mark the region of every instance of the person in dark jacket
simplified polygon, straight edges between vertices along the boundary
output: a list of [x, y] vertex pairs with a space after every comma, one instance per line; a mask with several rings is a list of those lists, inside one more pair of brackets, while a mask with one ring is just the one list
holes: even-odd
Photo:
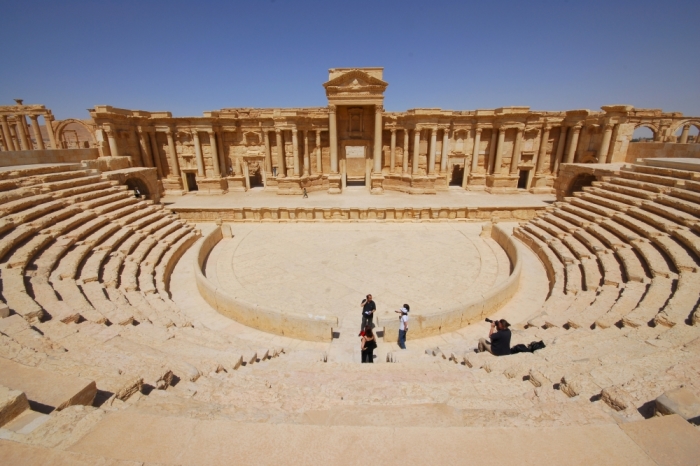
[[504, 319], [495, 321], [491, 322], [491, 325], [489, 333], [489, 339], [481, 338], [478, 343], [478, 352], [488, 351], [496, 356], [510, 355], [510, 351], [511, 331], [509, 330], [510, 324]]

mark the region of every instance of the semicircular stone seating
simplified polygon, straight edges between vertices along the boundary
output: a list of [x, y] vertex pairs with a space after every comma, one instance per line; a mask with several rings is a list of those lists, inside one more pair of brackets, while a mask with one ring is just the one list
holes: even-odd
[[[633, 165], [555, 205], [538, 217], [515, 228], [513, 235], [532, 251], [517, 244], [536, 265], [538, 256], [548, 277], [547, 298], [537, 312], [513, 326], [513, 344], [544, 340], [546, 349], [497, 358], [487, 353], [475, 353], [458, 344], [431, 348], [424, 352], [419, 340], [409, 340], [409, 351], [393, 351], [395, 342], [379, 341], [378, 361], [399, 363], [370, 365], [336, 362], [311, 342], [298, 343], [291, 349], [277, 343], [290, 341], [249, 329], [239, 333], [210, 328], [197, 320], [202, 315], [182, 307], [170, 292], [173, 269], [193, 263], [200, 233], [163, 208], [134, 198], [131, 192], [79, 164], [0, 171], [0, 295], [12, 314], [0, 320], [0, 386], [10, 383], [25, 387], [16, 406], [31, 407], [1, 428], [0, 447], [46, 448], [57, 455], [86, 453], [96, 443], [103, 449], [87, 459], [145, 459], [111, 438], [110, 432], [126, 432], [158, 442], [159, 432], [250, 429], [274, 439], [274, 425], [357, 426], [358, 422], [394, 428], [396, 424], [436, 427], [550, 427], [612, 424], [651, 416], [650, 403], [665, 392], [682, 386], [700, 394], [700, 333], [698, 307], [700, 292], [700, 178], [697, 173]], [[148, 461], [171, 463], [175, 461], [149, 452]], [[37, 389], [36, 379], [51, 389]]]
[[[2, 307], [13, 315], [0, 320], [0, 359], [5, 363], [31, 367], [48, 378], [46, 385], [50, 386], [54, 376], [93, 380], [93, 390], [112, 404], [126, 401], [133, 393], [168, 387], [179, 380], [193, 381], [203, 374], [232, 371], [244, 365], [269, 359], [282, 354], [284, 347], [259, 345], [224, 333], [211, 331], [197, 322], [192, 322], [170, 298], [169, 287], [170, 274], [180, 257], [200, 236], [199, 231], [179, 220], [176, 215], [151, 202], [138, 199], [124, 186], [103, 178], [100, 172], [75, 164], [62, 164], [0, 171], [0, 274]], [[11, 377], [17, 367], [4, 370], [3, 381]]]

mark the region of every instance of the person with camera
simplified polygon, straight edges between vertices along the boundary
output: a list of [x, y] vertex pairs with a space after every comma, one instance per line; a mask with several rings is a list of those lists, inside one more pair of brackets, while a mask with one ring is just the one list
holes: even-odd
[[368, 294], [365, 299], [361, 302], [362, 312], [362, 319], [361, 330], [358, 336], [362, 336], [365, 329], [368, 326], [372, 327], [373, 316], [376, 311], [376, 305], [373, 299], [371, 294]]
[[486, 321], [490, 323], [489, 339], [481, 338], [478, 343], [478, 352], [482, 352], [487, 351], [496, 356], [510, 355], [510, 351], [511, 331], [509, 330], [510, 324], [504, 319], [494, 321], [487, 318]]
[[400, 310], [394, 311], [400, 314], [399, 321], [399, 331], [398, 344], [401, 349], [406, 349], [405, 343], [406, 339], [406, 335], [408, 330], [408, 315], [410, 308], [408, 304], [404, 304]]

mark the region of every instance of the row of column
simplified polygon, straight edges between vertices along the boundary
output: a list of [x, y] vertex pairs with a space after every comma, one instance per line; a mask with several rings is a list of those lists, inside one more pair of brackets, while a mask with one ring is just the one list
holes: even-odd
[[[293, 127], [291, 130], [292, 135], [293, 165], [292, 170], [295, 177], [311, 175], [309, 143], [309, 133], [315, 132], [315, 141], [316, 163], [318, 174], [322, 173], [321, 167], [322, 163], [321, 136], [321, 129], [309, 130], [299, 130]], [[284, 140], [284, 129], [280, 128], [274, 129], [278, 151], [277, 156], [278, 158], [277, 163], [278, 167], [277, 178], [285, 178], [287, 170]], [[269, 131], [265, 130], [264, 132], [265, 146], [265, 163], [266, 169], [271, 171], [272, 167], [271, 149], [268, 135]], [[299, 146], [298, 131], [302, 132], [303, 146], [303, 157], [300, 165], [298, 150]]]
[[[33, 131], [36, 147], [32, 143], [28, 125], [24, 114], [14, 114], [14, 122], [10, 122], [7, 115], [0, 115], [0, 123], [3, 137], [4, 149], [8, 151], [31, 150], [43, 150], [46, 148], [41, 133], [38, 121], [38, 115], [30, 114], [28, 115], [31, 121], [31, 126]], [[52, 125], [53, 118], [49, 115], [43, 115], [50, 143], [52, 149], [58, 149]]]

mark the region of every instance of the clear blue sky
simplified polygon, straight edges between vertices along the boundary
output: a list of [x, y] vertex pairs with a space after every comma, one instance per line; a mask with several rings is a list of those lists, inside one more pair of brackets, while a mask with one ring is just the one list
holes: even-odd
[[28, 1], [0, 0], [0, 105], [12, 104], [15, 97], [49, 106], [59, 118], [89, 118], [85, 109], [101, 103], [131, 109], [172, 111], [175, 116], [200, 116], [203, 111], [231, 107], [290, 107], [327, 105], [323, 87], [329, 67], [383, 66], [388, 87], [384, 106], [391, 112], [426, 106], [458, 110], [524, 105], [536, 110], [596, 109], [605, 104], [628, 104], [700, 116], [700, 1], [489, 1], [307, 1], [275, 0], [207, 2], [155, 1]]

